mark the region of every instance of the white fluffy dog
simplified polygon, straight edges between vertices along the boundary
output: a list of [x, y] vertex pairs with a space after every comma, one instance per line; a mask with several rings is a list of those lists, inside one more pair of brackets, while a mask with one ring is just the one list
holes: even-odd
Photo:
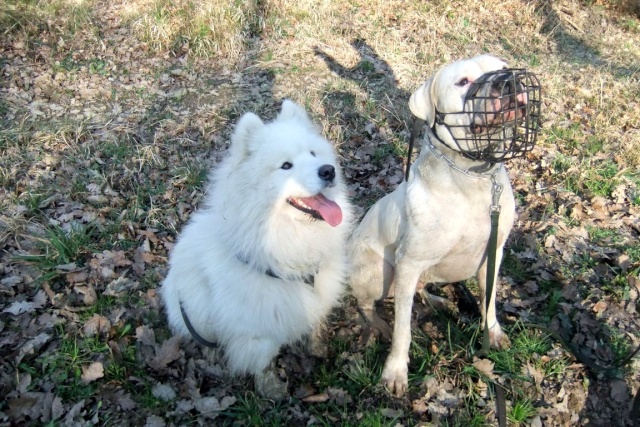
[[352, 212], [346, 197], [340, 169], [332, 145], [322, 137], [302, 107], [286, 99], [276, 120], [266, 124], [252, 112], [241, 117], [234, 132], [228, 155], [213, 172], [204, 207], [193, 215], [183, 230], [170, 256], [170, 269], [161, 289], [170, 325], [175, 332], [211, 346], [218, 345], [224, 349], [229, 370], [235, 374], [253, 374], [257, 393], [276, 400], [286, 396], [286, 384], [279, 379], [272, 362], [282, 346], [298, 340], [307, 335], [314, 337], [323, 320], [342, 297], [346, 276], [346, 239], [350, 231]]
[[[474, 82], [486, 73], [505, 69], [505, 63], [495, 57], [484, 55], [453, 63], [441, 69], [413, 93], [409, 102], [412, 113], [426, 121], [428, 129], [419, 158], [411, 167], [409, 180], [400, 184], [396, 190], [377, 202], [368, 212], [354, 233], [349, 248], [352, 265], [350, 285], [362, 313], [373, 326], [383, 330], [389, 326], [376, 314], [374, 302], [394, 294], [395, 320], [392, 337], [392, 346], [382, 374], [382, 379], [391, 392], [399, 396], [405, 393], [408, 383], [408, 355], [411, 338], [410, 322], [414, 295], [423, 283], [456, 282], [477, 275], [482, 299], [484, 299], [487, 263], [487, 248], [490, 232], [490, 217], [495, 185], [502, 186], [502, 195], [498, 194], [500, 211], [496, 265], [500, 265], [504, 244], [514, 222], [515, 203], [507, 172], [502, 164], [473, 160], [461, 154], [463, 139], [468, 135], [493, 132], [509, 120], [512, 124], [526, 107], [526, 95], [511, 95], [489, 104], [487, 112], [481, 116], [471, 113], [457, 114], [465, 110], [466, 96]], [[483, 321], [488, 320], [490, 343], [494, 346], [508, 346], [509, 342], [496, 319], [494, 285], [488, 310], [481, 304]]]

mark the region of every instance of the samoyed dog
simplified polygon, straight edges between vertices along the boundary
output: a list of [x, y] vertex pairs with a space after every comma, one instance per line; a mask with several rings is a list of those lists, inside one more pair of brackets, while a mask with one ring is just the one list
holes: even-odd
[[237, 123], [227, 157], [213, 170], [203, 208], [193, 214], [181, 233], [170, 255], [168, 272], [161, 289], [170, 325], [175, 333], [191, 338], [204, 345], [223, 349], [229, 371], [233, 374], [252, 374], [257, 394], [268, 398], [281, 399], [287, 396], [286, 385], [277, 375], [274, 360], [282, 346], [309, 336], [312, 347], [318, 349], [319, 329], [330, 310], [340, 302], [347, 274], [346, 239], [350, 232], [352, 213], [334, 149], [310, 120], [305, 110], [293, 102], [285, 99], [280, 113], [273, 122], [265, 123], [254, 113], [245, 113]]

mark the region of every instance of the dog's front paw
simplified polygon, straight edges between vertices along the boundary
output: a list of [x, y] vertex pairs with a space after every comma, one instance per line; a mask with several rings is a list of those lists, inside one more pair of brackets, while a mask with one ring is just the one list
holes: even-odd
[[266, 369], [263, 373], [254, 377], [254, 384], [256, 392], [262, 397], [276, 401], [281, 401], [288, 397], [287, 384], [279, 379], [277, 373], [272, 369]]
[[489, 340], [490, 346], [494, 348], [504, 350], [502, 349], [507, 349], [511, 347], [511, 343], [506, 333], [502, 329], [498, 323], [494, 327], [489, 330]]
[[408, 387], [408, 368], [407, 363], [400, 360], [395, 360], [391, 358], [388, 358], [382, 373], [382, 377], [381, 377], [390, 393], [398, 397], [400, 397], [404, 395]]

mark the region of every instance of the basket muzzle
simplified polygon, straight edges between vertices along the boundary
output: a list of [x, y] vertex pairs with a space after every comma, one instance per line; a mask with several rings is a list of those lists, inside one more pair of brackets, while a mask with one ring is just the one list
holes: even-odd
[[436, 110], [434, 133], [439, 136], [437, 126], [444, 126], [452, 136], [446, 140], [453, 139], [459, 152], [469, 159], [494, 163], [522, 156], [533, 149], [540, 127], [540, 84], [536, 76], [524, 69], [503, 69], [497, 71], [486, 73], [472, 83], [465, 96], [463, 111], [442, 113]]

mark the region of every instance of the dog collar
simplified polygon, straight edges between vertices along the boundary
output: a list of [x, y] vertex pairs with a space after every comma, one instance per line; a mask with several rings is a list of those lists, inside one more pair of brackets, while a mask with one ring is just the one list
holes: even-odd
[[[449, 133], [452, 139], [457, 143], [457, 141], [454, 136], [449, 125], [444, 120], [445, 114], [435, 109], [435, 120], [431, 131], [435, 139], [448, 148], [463, 157], [473, 161], [478, 162], [478, 165], [468, 169], [466, 171], [482, 174], [480, 171], [487, 173], [497, 166], [497, 162], [492, 162], [470, 156], [466, 151], [462, 151], [459, 146], [455, 148], [451, 146], [438, 136], [436, 129], [436, 125], [443, 126]], [[446, 156], [442, 153], [446, 160], [450, 160]], [[431, 144], [432, 152], [435, 147]]]
[[[274, 273], [269, 267], [268, 269], [261, 272], [266, 275], [275, 279], [290, 281], [298, 280], [302, 280], [306, 284], [312, 287], [314, 287], [315, 278], [315, 274], [310, 274], [303, 276], [299, 279], [295, 278], [283, 278]], [[236, 257], [239, 261], [248, 266], [250, 265], [249, 261], [245, 258], [238, 254], [237, 253]], [[260, 271], [257, 267], [256, 270]]]
[[482, 170], [482, 168], [476, 167], [464, 169], [455, 164], [455, 162], [435, 147], [431, 141], [431, 137], [433, 137], [446, 147], [456, 153], [457, 151], [448, 146], [445, 142], [440, 139], [435, 132], [435, 129], [431, 128], [431, 135], [427, 135], [425, 139], [427, 147], [429, 148], [436, 158], [444, 160], [452, 169], [469, 177], [478, 178], [489, 178], [494, 177], [503, 165], [502, 163], [497, 163], [481, 162], [484, 164], [488, 164], [488, 168], [482, 172], [478, 172], [479, 169]]

